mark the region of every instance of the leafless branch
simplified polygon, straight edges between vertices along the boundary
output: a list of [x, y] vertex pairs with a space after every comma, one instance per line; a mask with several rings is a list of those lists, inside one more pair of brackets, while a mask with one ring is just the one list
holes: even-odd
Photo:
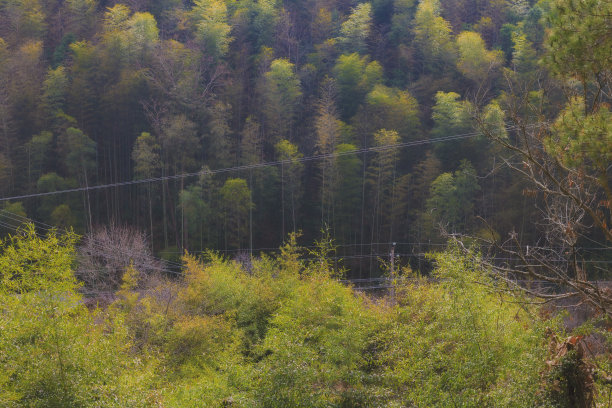
[[144, 234], [133, 229], [115, 225], [97, 229], [85, 236], [83, 242], [78, 251], [78, 264], [76, 272], [77, 277], [83, 281], [87, 290], [92, 291], [113, 291], [119, 287], [126, 269], [131, 265], [139, 272], [141, 278], [141, 284], [146, 284], [146, 280], [159, 275], [163, 270], [163, 266], [151, 253], [149, 244]]

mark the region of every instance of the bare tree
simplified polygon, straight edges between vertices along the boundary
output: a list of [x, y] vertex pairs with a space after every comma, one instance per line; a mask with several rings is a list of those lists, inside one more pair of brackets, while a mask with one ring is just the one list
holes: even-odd
[[[507, 119], [515, 130], [506, 137], [492, 131], [487, 124], [486, 115], [475, 115], [480, 131], [510, 152], [504, 163], [523, 176], [530, 186], [522, 193], [534, 197], [541, 215], [536, 223], [540, 236], [536, 242], [523, 242], [524, 238], [514, 232], [505, 240], [494, 239], [496, 234], [490, 233], [488, 257], [483, 262], [511, 284], [518, 284], [521, 289], [546, 300], [570, 298], [593, 307], [612, 320], [612, 289], [597, 281], [597, 277], [611, 278], [612, 248], [612, 105], [612, 40], [610, 33], [611, 2], [577, 2], [570, 0], [559, 0], [553, 4], [548, 17], [549, 27], [543, 64], [537, 68], [535, 51], [526, 39], [516, 43], [513, 58], [513, 71], [506, 70], [507, 89], [502, 99]], [[538, 286], [517, 282], [521, 279], [541, 281]], [[598, 250], [604, 256], [595, 257], [584, 248]], [[557, 292], [545, 290], [542, 285], [558, 288]], [[549, 102], [560, 100], [562, 105], [557, 107]]]
[[154, 257], [151, 252], [149, 243], [143, 233], [128, 227], [113, 225], [96, 229], [84, 237], [82, 245], [78, 248], [78, 264], [76, 272], [77, 277], [84, 282], [86, 290], [94, 292], [114, 291], [119, 287], [127, 267], [131, 265], [139, 272], [141, 285], [146, 285], [146, 282], [160, 275], [164, 268], [162, 262]]
[[[505, 110], [513, 132], [508, 135], [501, 135], [489, 127], [482, 115], [476, 114], [476, 120], [479, 128], [485, 135], [505, 148], [510, 154], [503, 159], [504, 163], [524, 178], [530, 187], [523, 190], [523, 194], [533, 197], [540, 214], [535, 226], [538, 231], [538, 240], [528, 242], [516, 232], [512, 232], [504, 239], [499, 239], [493, 229], [488, 225], [490, 232], [486, 237], [468, 238], [479, 242], [485, 253], [480, 262], [514, 287], [546, 301], [573, 299], [573, 304], [584, 303], [612, 319], [612, 289], [607, 283], [594, 280], [593, 276], [611, 276], [609, 266], [612, 260], [592, 260], [592, 254], [583, 247], [596, 248], [602, 254], [612, 254], [611, 206], [612, 194], [608, 186], [611, 166], [601, 168], [590, 159], [569, 161], [559, 155], [558, 150], [568, 151], [559, 135], [563, 111], [555, 122], [530, 122], [530, 118], [543, 117], [529, 100], [529, 96], [521, 97], [516, 94], [510, 96]], [[465, 238], [455, 235], [453, 239], [469, 253]]]

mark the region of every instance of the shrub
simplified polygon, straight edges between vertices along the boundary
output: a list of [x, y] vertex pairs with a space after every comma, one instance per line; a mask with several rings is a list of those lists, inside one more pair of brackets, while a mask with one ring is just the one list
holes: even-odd
[[90, 406], [121, 407], [145, 406], [148, 400], [146, 389], [149, 374], [127, 352], [130, 343], [122, 326], [110, 320], [100, 311], [89, 312], [77, 291], [78, 286], [72, 271], [75, 237], [71, 232], [60, 236], [52, 231], [45, 237], [37, 236], [33, 226], [29, 225], [16, 235], [3, 242], [0, 263], [0, 406], [57, 407], [86, 407]]

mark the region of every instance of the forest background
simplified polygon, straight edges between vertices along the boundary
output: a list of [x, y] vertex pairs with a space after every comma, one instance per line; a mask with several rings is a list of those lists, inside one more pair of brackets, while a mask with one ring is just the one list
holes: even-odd
[[[566, 104], [564, 82], [554, 75], [554, 66], [539, 63], [548, 48], [545, 39], [551, 26], [552, 1], [407, 0], [282, 2], [278, 1], [129, 1], [122, 3], [88, 0], [46, 1], [2, 0], [0, 10], [0, 190], [6, 211], [60, 227], [74, 227], [78, 233], [92, 233], [103, 225], [130, 225], [146, 234], [155, 252], [176, 260], [186, 250], [216, 249], [231, 254], [277, 248], [291, 231], [301, 231], [306, 244], [328, 229], [353, 277], [377, 276], [377, 257], [387, 258], [391, 242], [399, 243], [395, 253], [425, 271], [424, 253], [441, 245], [440, 224], [448, 231], [503, 237], [516, 230], [523, 245], [537, 245], [545, 234], [538, 224], [538, 198], [524, 177], [499, 164], [511, 156], [479, 131], [484, 128], [501, 137], [518, 138], [513, 98], [527, 95], [532, 111], [518, 112], [529, 126], [548, 126]], [[588, 259], [606, 259], [598, 243], [584, 242]], [[77, 189], [73, 193], [47, 194], [66, 189]], [[494, 232], [478, 219], [486, 219]]]
[[[2, 240], [0, 254], [0, 405], [10, 407], [242, 406], [247, 407], [447, 407], [610, 407], [610, 290], [595, 280], [609, 278], [612, 139], [610, 104], [612, 77], [612, 3], [599, 0], [447, 0], [379, 0], [370, 2], [234, 0], [94, 2], [90, 0], [0, 0], [0, 226], [11, 235]], [[588, 304], [591, 319], [569, 335], [550, 307], [534, 304], [552, 299]], [[390, 287], [385, 296], [364, 295], [341, 278], [375, 277], [384, 271]], [[524, 293], [539, 288], [539, 300]]]

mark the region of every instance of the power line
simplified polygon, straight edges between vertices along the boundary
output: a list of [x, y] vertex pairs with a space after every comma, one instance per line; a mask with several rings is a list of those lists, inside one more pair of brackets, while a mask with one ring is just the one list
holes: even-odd
[[[81, 187], [54, 191], [29, 194], [0, 198], [0, 201], [18, 200], [28, 198], [38, 197], [62, 194], [66, 193], [99, 190], [108, 188], [179, 179], [207, 175], [249, 170], [273, 166], [277, 166], [299, 162], [301, 163], [356, 154], [372, 152], [378, 152], [400, 148], [411, 147], [456, 140], [460, 140], [482, 135], [481, 131], [448, 136], [430, 139], [425, 139], [389, 145], [377, 146], [352, 150], [343, 152], [315, 155], [306, 157], [274, 161], [230, 167], [212, 170], [202, 170], [195, 172], [136, 180], [92, 186]], [[515, 126], [510, 126], [503, 129], [508, 130], [516, 128]]]
[[[337, 244], [333, 246], [337, 252], [347, 248], [392, 246], [394, 244], [398, 246], [442, 247], [446, 247], [448, 243], [414, 242], [402, 242], [394, 241], [392, 242], [358, 243], [342, 244]], [[280, 247], [262, 247], [260, 248], [214, 249], [210, 248], [201, 250], [188, 251], [189, 253], [196, 254], [208, 253], [209, 252], [225, 254], [232, 253], [239, 253], [269, 251], [279, 251]], [[612, 247], [603, 247], [576, 247], [575, 249], [579, 251], [612, 251]], [[531, 250], [558, 250], [564, 248], [558, 247], [540, 247], [528, 245]], [[298, 249], [311, 249], [319, 247], [314, 245], [297, 245]], [[183, 251], [163, 251], [172, 254], [182, 254]], [[503, 248], [510, 249], [520, 249], [515, 245]], [[522, 250], [527, 247], [521, 247]]]
[[[384, 284], [392, 280], [386, 277], [378, 277], [380, 278], [356, 279], [341, 279], [339, 282], [353, 285], [361, 283], [379, 283], [378, 285], [372, 286], [353, 286], [354, 290], [363, 290], [386, 289], [393, 287], [393, 285]], [[29, 222], [41, 228], [49, 231], [55, 228], [47, 224], [4, 210], [0, 210], [0, 216], [4, 217], [9, 220], [20, 223]], [[390, 254], [385, 253], [378, 253], [374, 254], [355, 255], [341, 256], [330, 256], [325, 259], [331, 260], [383, 258]], [[81, 292], [86, 296], [107, 294], [115, 296], [117, 292], [109, 291], [101, 291], [90, 290]], [[423, 257], [429, 255], [426, 253], [397, 253], [393, 255], [398, 258], [413, 257]], [[493, 257], [492, 260], [520, 262], [524, 260], [518, 258], [502, 257]], [[0, 226], [17, 231], [19, 227], [4, 221], [0, 220]], [[612, 264], [612, 261], [598, 260], [587, 260], [581, 262], [590, 263]], [[156, 269], [165, 272], [180, 275], [184, 274], [162, 268], [151, 267], [148, 269]], [[92, 269], [82, 270], [84, 272], [88, 272], [107, 271], [104, 267], [96, 270]], [[393, 244], [393, 243], [373, 243], [369, 245], [375, 245], [379, 246]], [[316, 260], [322, 258], [311, 257], [307, 257], [302, 260]], [[394, 243], [396, 244], [410, 244], [414, 245], [419, 244], [429, 244], [427, 243]], [[559, 259], [551, 262], [564, 262], [567, 260]], [[154, 259], [163, 262], [167, 261], [153, 257]], [[592, 248], [595, 249], [605, 249], [603, 248]], [[123, 252], [119, 248], [118, 252]], [[36, 231], [37, 236], [41, 237]], [[151, 291], [150, 289], [143, 292]]]
[[[54, 229], [51, 225], [38, 221], [4, 210], [0, 210], [0, 216], [19, 223], [30, 222], [47, 231]], [[361, 254], [330, 256], [325, 259], [336, 260], [363, 259], [382, 258], [386, 257], [390, 254], [384, 253], [374, 253], [370, 254]], [[370, 244], [349, 244], [339, 245], [339, 247], [380, 246], [392, 245], [394, 242], [378, 242]], [[446, 246], [446, 244], [424, 243], [426, 242], [395, 242], [396, 245], [431, 246]], [[394, 257], [423, 257], [428, 254], [421, 252], [419, 253], [395, 253]], [[181, 267], [184, 265], [152, 256], [153, 260], [175, 267]], [[582, 260], [581, 262], [592, 264], [612, 264], [612, 261], [602, 260]], [[524, 261], [520, 258], [504, 257], [493, 257], [492, 260], [501, 261]], [[182, 275], [182, 273], [169, 270], [165, 268], [160, 268], [153, 266], [147, 268], [170, 273]], [[0, 221], [0, 225], [13, 230], [17, 230], [18, 226], [13, 225], [6, 222]], [[99, 249], [105, 249], [105, 246], [93, 239], [91, 239], [93, 246]], [[256, 252], [266, 250], [280, 250], [272, 247], [252, 249]], [[579, 249], [592, 250], [610, 250], [610, 248], [601, 247], [599, 248], [586, 248], [579, 248]], [[301, 260], [315, 260], [321, 258], [305, 256]], [[118, 248], [116, 250], [122, 254], [127, 255], [131, 255], [125, 250]], [[557, 259], [550, 262], [569, 262], [564, 259]], [[317, 247], [315, 246], [300, 246], [299, 248], [307, 249]], [[237, 249], [235, 250], [224, 250], [227, 251], [248, 251], [248, 249]], [[210, 250], [213, 252], [223, 252], [223, 250]], [[196, 251], [193, 253], [201, 253], [207, 251]]]

